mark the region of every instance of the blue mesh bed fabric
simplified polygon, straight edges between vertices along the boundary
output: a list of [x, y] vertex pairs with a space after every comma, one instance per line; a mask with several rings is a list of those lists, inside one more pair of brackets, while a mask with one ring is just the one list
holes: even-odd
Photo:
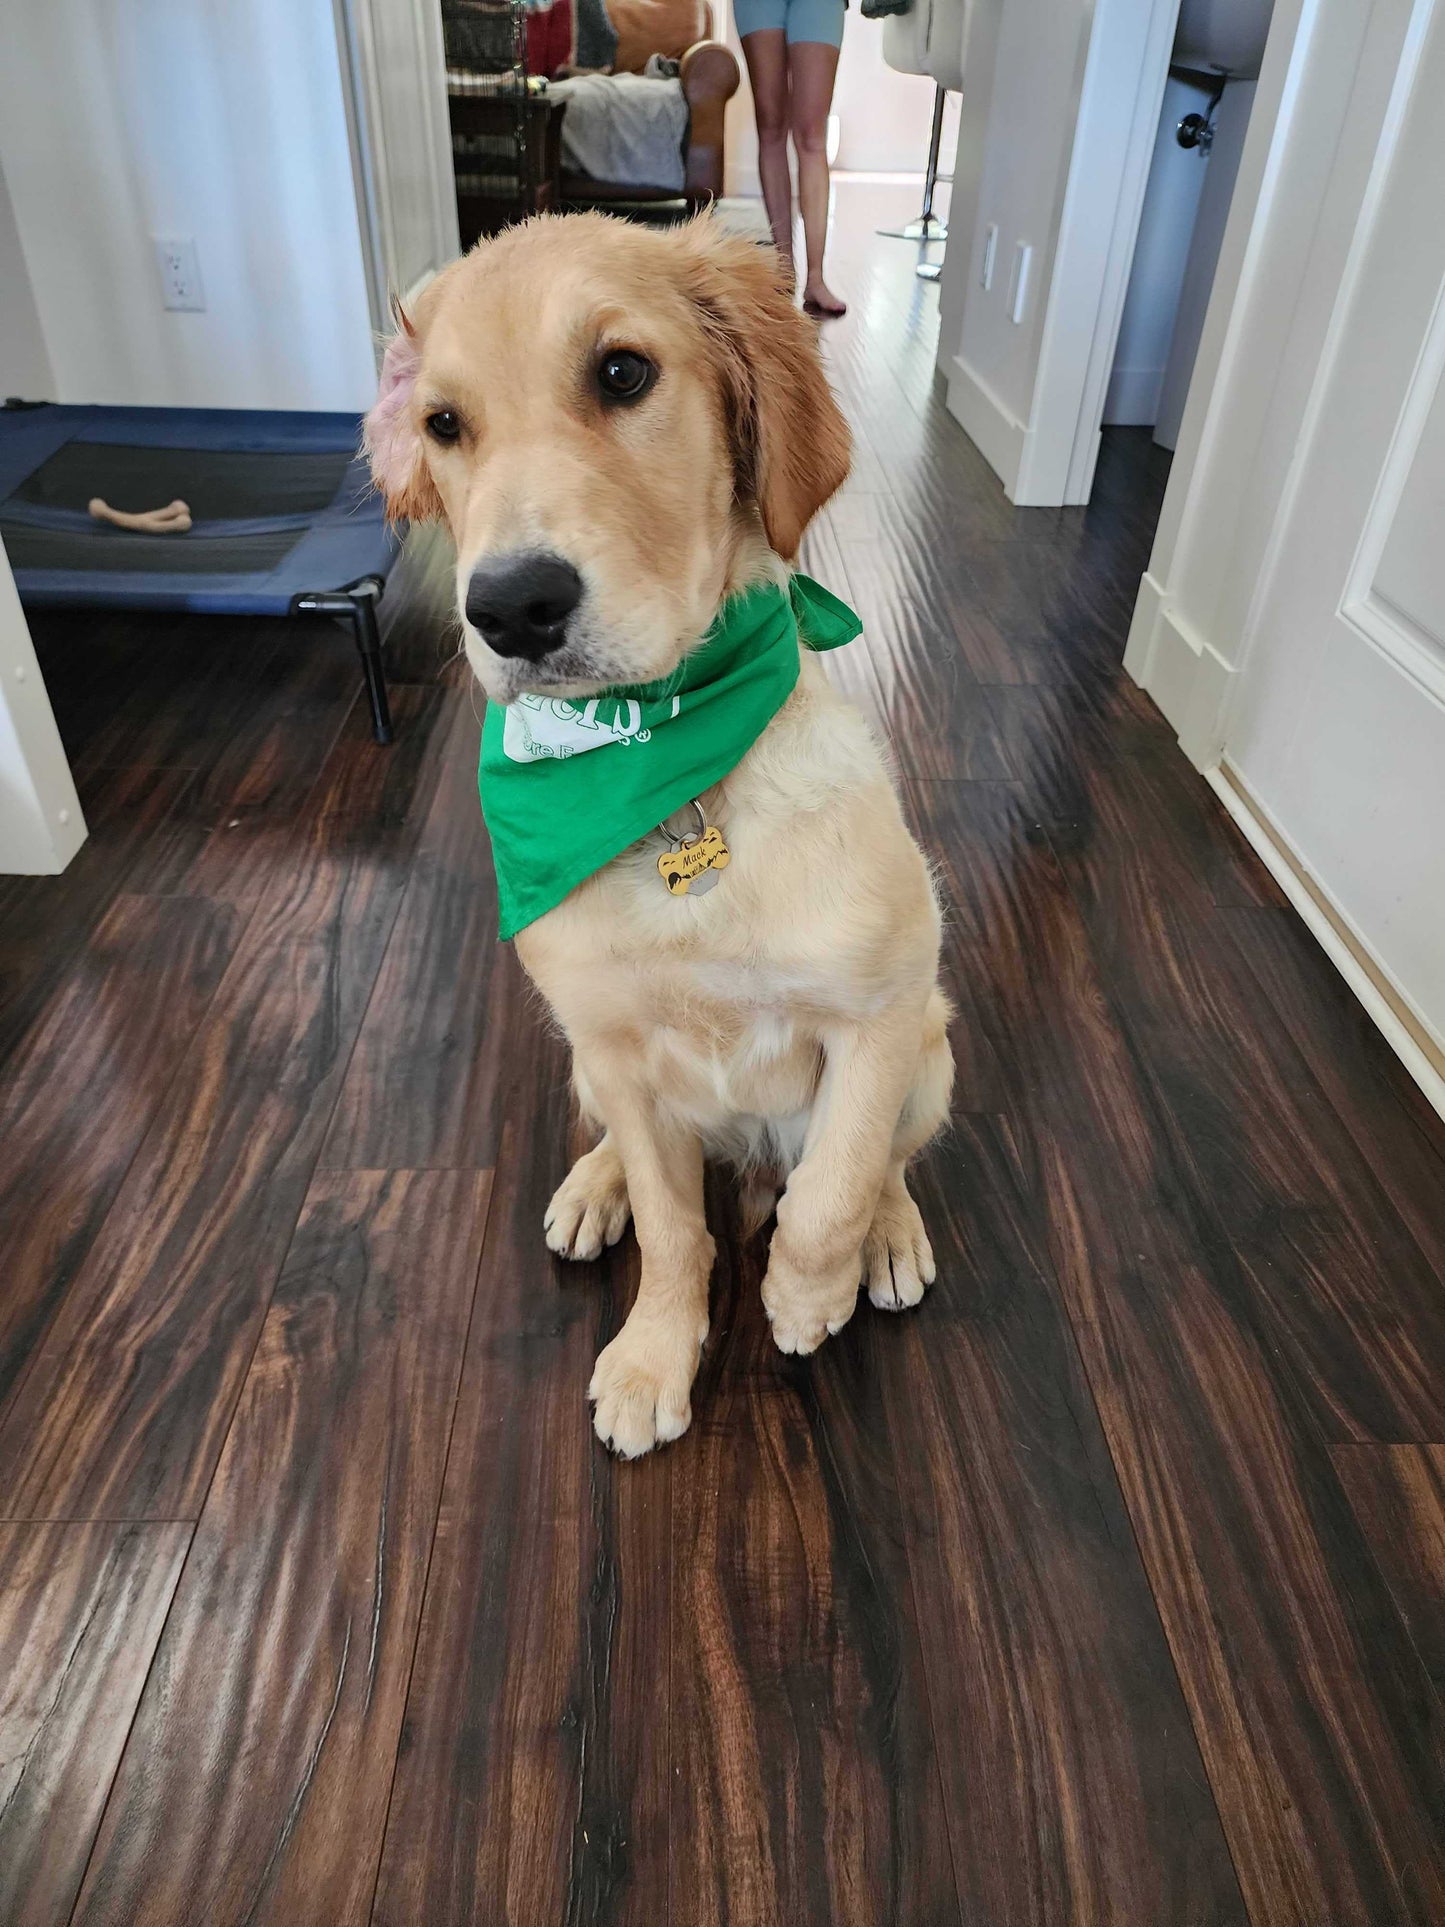
[[[340, 591], [370, 575], [385, 579], [398, 553], [364, 461], [358, 457], [360, 419], [344, 414], [48, 405], [0, 412], [0, 528], [21, 598], [27, 603], [186, 610], [201, 613], [285, 615], [298, 594]], [[94, 495], [127, 512], [161, 507], [178, 496], [192, 506], [193, 528], [186, 534], [154, 535], [122, 530], [89, 517], [87, 503]]]

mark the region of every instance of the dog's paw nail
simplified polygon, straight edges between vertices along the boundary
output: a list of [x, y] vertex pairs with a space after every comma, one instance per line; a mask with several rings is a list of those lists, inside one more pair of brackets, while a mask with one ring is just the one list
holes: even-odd
[[885, 1312], [899, 1312], [911, 1309], [921, 1302], [923, 1291], [921, 1284], [915, 1284], [915, 1288], [908, 1290], [891, 1287], [870, 1287], [869, 1298], [874, 1307]]

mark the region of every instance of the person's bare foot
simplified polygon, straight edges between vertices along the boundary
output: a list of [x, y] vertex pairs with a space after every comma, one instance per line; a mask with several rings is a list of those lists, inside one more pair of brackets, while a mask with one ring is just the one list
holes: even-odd
[[846, 303], [834, 294], [820, 277], [811, 277], [805, 284], [803, 299], [803, 309], [810, 315], [821, 317], [840, 317], [847, 312]]

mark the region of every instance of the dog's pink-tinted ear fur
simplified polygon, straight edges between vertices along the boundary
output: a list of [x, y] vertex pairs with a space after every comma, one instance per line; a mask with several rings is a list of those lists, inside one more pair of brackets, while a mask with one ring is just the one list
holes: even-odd
[[413, 407], [414, 390], [421, 359], [420, 342], [415, 330], [398, 304], [396, 311], [399, 327], [385, 349], [377, 400], [365, 420], [363, 444], [370, 461], [374, 480], [385, 500], [389, 519], [416, 521], [434, 519], [442, 514], [442, 505], [428, 472], [423, 445]]

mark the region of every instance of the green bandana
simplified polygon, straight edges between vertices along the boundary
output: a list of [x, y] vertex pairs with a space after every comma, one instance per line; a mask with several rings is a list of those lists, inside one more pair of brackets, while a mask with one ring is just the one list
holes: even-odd
[[798, 640], [814, 651], [831, 649], [855, 639], [862, 626], [854, 611], [806, 576], [793, 575], [788, 592], [770, 582], [728, 598], [702, 642], [667, 678], [648, 684], [616, 686], [591, 699], [523, 695], [505, 707], [488, 703], [482, 735], [479, 784], [498, 882], [501, 938], [507, 939], [557, 905], [571, 890], [733, 770], [789, 696], [799, 675]]

